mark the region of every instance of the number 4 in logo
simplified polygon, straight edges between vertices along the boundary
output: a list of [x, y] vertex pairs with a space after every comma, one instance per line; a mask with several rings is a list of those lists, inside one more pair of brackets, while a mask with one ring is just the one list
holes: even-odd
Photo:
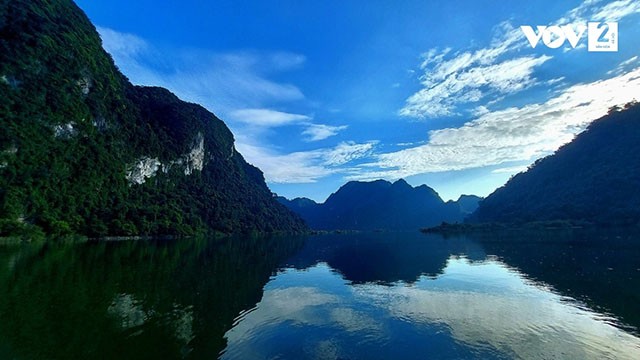
[[588, 52], [618, 52], [618, 22], [588, 22]]

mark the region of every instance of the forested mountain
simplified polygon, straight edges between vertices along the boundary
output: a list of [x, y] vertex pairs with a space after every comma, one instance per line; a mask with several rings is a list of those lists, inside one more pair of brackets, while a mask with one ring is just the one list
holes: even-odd
[[273, 199], [260, 170], [248, 164], [234, 148], [234, 138], [224, 123], [201, 106], [184, 102], [165, 89], [134, 86], [119, 72], [110, 56], [103, 50], [98, 33], [82, 11], [70, 0], [40, 0], [24, 1], [0, 0], [0, 235], [32, 233], [59, 234], [75, 233], [92, 236], [150, 234], [175, 234], [186, 235], [208, 230], [226, 233], [250, 231], [295, 231], [305, 228], [301, 220]]
[[524, 173], [516, 175], [482, 202], [473, 216], [473, 221], [490, 222], [521, 222], [555, 220], [576, 220], [604, 224], [637, 224], [640, 220], [640, 104], [627, 104], [623, 109], [612, 109], [609, 114], [595, 121], [571, 142], [557, 150], [555, 154], [539, 160]]
[[473, 199], [477, 205], [479, 198], [472, 196], [461, 197], [461, 201], [445, 203], [433, 189], [425, 185], [413, 187], [401, 179], [393, 183], [382, 180], [370, 182], [348, 182], [321, 204], [305, 198], [298, 198], [290, 200], [280, 197], [280, 201], [303, 218], [311, 228], [322, 230], [415, 230], [424, 226], [433, 226], [444, 221], [451, 222], [462, 221], [466, 215], [470, 213], [467, 208], [474, 209]]

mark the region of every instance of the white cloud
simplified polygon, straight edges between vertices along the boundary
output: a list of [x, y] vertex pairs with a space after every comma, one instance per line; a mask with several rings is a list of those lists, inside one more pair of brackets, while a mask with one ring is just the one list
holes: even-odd
[[498, 46], [491, 48], [481, 49], [475, 52], [456, 53], [453, 58], [444, 60], [444, 56], [450, 52], [446, 49], [436, 56], [434, 51], [430, 51], [421, 66], [425, 73], [421, 78], [423, 88], [408, 98], [405, 105], [398, 113], [403, 116], [419, 118], [430, 118], [454, 114], [458, 105], [466, 103], [479, 101], [490, 94], [495, 95], [516, 93], [535, 84], [536, 80], [532, 75], [535, 68], [552, 58], [545, 55], [537, 56], [525, 56], [497, 62], [497, 57], [510, 50], [513, 43], [518, 35], [503, 35], [503, 39], [508, 38]]
[[296, 69], [303, 65], [306, 61], [306, 57], [304, 55], [288, 52], [274, 52], [276, 53], [269, 54], [267, 58], [270, 63], [274, 69], [288, 71], [286, 70]]
[[513, 161], [531, 161], [550, 153], [569, 141], [592, 121], [606, 114], [610, 106], [624, 104], [635, 99], [640, 92], [640, 67], [629, 73], [605, 80], [571, 86], [544, 103], [533, 104], [485, 113], [459, 127], [436, 130], [429, 133], [429, 141], [424, 145], [384, 154], [376, 155], [377, 161], [362, 165], [360, 174], [349, 176], [350, 179], [369, 179], [382, 178], [395, 179], [425, 173], [467, 169], [500, 164]]
[[99, 28], [105, 49], [112, 54], [117, 64], [133, 83], [166, 87], [185, 100], [199, 103], [208, 108], [220, 112], [233, 128], [239, 130], [236, 134], [236, 148], [251, 163], [257, 166], [264, 172], [266, 180], [273, 183], [309, 183], [330, 175], [351, 170], [342, 166], [371, 154], [375, 142], [361, 143], [343, 142], [333, 147], [298, 152], [282, 153], [264, 144], [269, 128], [294, 125], [303, 127], [302, 134], [308, 141], [319, 141], [336, 135], [348, 127], [313, 123], [310, 115], [278, 111], [270, 108], [269, 104], [301, 100], [305, 97], [298, 88], [290, 84], [278, 83], [267, 78], [269, 74], [298, 69], [306, 60], [303, 55], [286, 52], [245, 52], [213, 53], [195, 50], [163, 51], [151, 45], [141, 38], [130, 34], [125, 34], [106, 28]]
[[513, 167], [509, 167], [499, 168], [491, 171], [491, 173], [496, 174], [503, 174], [501, 173], [513, 174], [523, 172], [527, 170], [529, 166], [511, 166]]
[[589, 21], [618, 21], [627, 16], [640, 12], [640, 4], [635, 0], [623, 0], [607, 2], [603, 0], [585, 0], [576, 7], [567, 12], [564, 16], [553, 22], [549, 25], [561, 25], [573, 23], [585, 23]]
[[294, 123], [298, 123], [302, 121], [307, 121], [311, 118], [305, 115], [282, 112], [269, 109], [242, 109], [238, 110], [234, 110], [229, 113], [229, 117], [233, 120], [260, 127], [274, 127], [293, 124]]
[[402, 147], [415, 146], [421, 144], [423, 144], [427, 141], [419, 141], [417, 142], [401, 142], [396, 144], [396, 146]]
[[636, 0], [622, 0], [620, 1], [616, 1], [609, 3], [596, 11], [594, 15], [590, 16], [592, 20], [610, 21], [613, 22], [618, 21], [623, 18], [631, 14], [640, 13], [640, 3]]
[[[231, 329], [225, 335], [228, 345], [220, 356], [221, 359], [257, 359], [290, 358], [329, 359], [350, 358], [348, 348], [343, 348], [344, 344], [340, 337], [345, 335], [358, 336], [362, 333], [382, 335], [383, 328], [368, 312], [344, 306], [350, 300], [347, 293], [335, 293], [317, 286], [300, 285], [299, 270], [287, 269], [277, 275], [266, 287], [262, 298], [255, 308], [242, 314]], [[276, 328], [294, 326], [299, 329], [309, 327], [324, 327], [332, 329], [332, 338], [328, 339], [320, 333], [312, 331], [304, 337], [304, 341], [295, 346], [294, 354], [286, 352], [292, 348], [283, 343], [287, 349], [280, 348], [271, 340]], [[326, 263], [319, 263], [303, 271], [316, 278], [333, 279], [339, 278]]]
[[554, 85], [560, 83], [562, 83], [565, 79], [565, 77], [563, 76], [560, 77], [551, 79], [546, 81], [546, 85], [550, 85], [548, 86]]
[[306, 136], [308, 141], [316, 141], [323, 140], [336, 135], [341, 131], [346, 129], [348, 126], [344, 125], [340, 126], [333, 126], [321, 124], [309, 124], [307, 128], [301, 133]]
[[482, 105], [480, 105], [471, 111], [471, 113], [475, 116], [481, 116], [485, 114], [490, 112], [490, 111], [486, 106]]
[[[611, 106], [631, 101], [640, 89], [638, 69], [632, 70], [639, 65], [638, 57], [632, 57], [607, 73], [618, 77], [586, 84], [570, 84], [562, 75], [542, 81], [537, 79], [537, 69], [552, 58], [545, 55], [528, 54], [529, 45], [519, 29], [506, 21], [494, 27], [494, 38], [488, 47], [466, 51], [457, 51], [450, 49], [432, 49], [423, 55], [420, 80], [422, 88], [409, 97], [399, 115], [417, 118], [429, 118], [454, 115], [459, 115], [462, 106], [473, 118], [461, 126], [432, 131], [426, 144], [394, 152], [377, 155], [377, 161], [360, 165], [361, 171], [348, 177], [349, 179], [368, 180], [380, 178], [393, 179], [426, 173], [461, 170], [514, 162], [530, 162], [553, 151], [570, 140], [593, 120], [605, 114]], [[590, 0], [582, 3], [551, 24], [559, 25], [597, 20], [618, 21], [627, 16], [640, 13], [640, 2], [626, 0], [607, 2], [599, 0]], [[538, 84], [549, 87], [548, 99], [524, 106], [495, 110], [505, 98]], [[493, 173], [518, 172], [521, 168], [495, 169]], [[577, 48], [586, 48], [586, 41], [582, 41]]]
[[96, 27], [102, 39], [103, 45], [112, 56], [116, 57], [132, 57], [148, 50], [149, 46], [144, 40], [132, 34], [118, 32], [108, 28], [100, 27]]
[[325, 148], [308, 151], [295, 152], [283, 154], [262, 146], [240, 141], [236, 143], [237, 148], [249, 162], [260, 168], [263, 172], [267, 181], [273, 183], [316, 183], [320, 178], [339, 173], [349, 172], [351, 169], [340, 168], [339, 166], [370, 156], [376, 143], [374, 141], [363, 143], [343, 142], [332, 148]]
[[544, 55], [538, 57], [530, 56], [511, 59], [496, 63], [490, 63], [504, 48], [495, 48], [493, 49], [483, 49], [473, 53], [466, 52], [444, 62], [436, 62], [433, 67], [424, 68], [425, 74], [422, 79], [422, 84], [424, 88], [408, 98], [405, 107], [399, 111], [401, 115], [415, 117], [432, 117], [450, 115], [454, 112], [457, 105], [468, 102], [477, 102], [493, 91], [501, 94], [517, 92], [532, 85], [535, 81], [531, 76], [534, 68], [552, 58]]
[[267, 182], [278, 183], [314, 183], [320, 178], [330, 175], [338, 171], [322, 165], [321, 156], [317, 151], [303, 152], [296, 152], [285, 154], [281, 154], [264, 147], [237, 142], [236, 146], [240, 153], [246, 158], [248, 162], [260, 168], [263, 172]]
[[322, 151], [322, 157], [325, 165], [334, 166], [343, 165], [352, 161], [369, 156], [377, 143], [375, 140], [370, 142], [363, 143], [347, 142], [342, 142], [332, 149]]
[[306, 61], [303, 55], [286, 52], [257, 52], [245, 51], [218, 53], [208, 51], [180, 49], [159, 49], [138, 36], [122, 33], [108, 28], [97, 27], [103, 41], [103, 46], [113, 57], [117, 65], [134, 84], [143, 85], [162, 86], [174, 92], [184, 100], [201, 104], [210, 110], [226, 114], [234, 109], [253, 108], [261, 108], [274, 101], [295, 101], [304, 99], [304, 95], [299, 88], [291, 84], [277, 82], [269, 79], [270, 74], [299, 68]]
[[624, 61], [619, 64], [621, 66], [626, 66], [634, 64], [638, 62], [639, 57], [637, 55], [632, 57], [631, 58]]
[[[506, 21], [497, 25], [494, 30], [495, 34], [490, 46], [473, 51], [461, 51], [453, 52], [450, 47], [443, 50], [434, 48], [422, 55], [424, 59], [420, 66], [423, 73], [420, 78], [423, 88], [407, 98], [405, 105], [398, 112], [402, 116], [422, 119], [456, 115], [458, 106], [486, 99], [490, 96], [498, 97], [515, 94], [538, 83], [534, 71], [541, 65], [552, 58], [548, 56], [522, 56], [521, 52], [527, 43], [524, 39], [521, 31]], [[640, 3], [636, 0], [621, 0], [604, 4], [599, 0], [583, 2], [552, 24], [584, 23], [595, 20], [608, 21], [617, 21], [629, 15], [640, 13]], [[587, 48], [584, 40], [575, 49]]]
[[618, 75], [623, 73], [627, 71], [631, 68], [640, 64], [640, 60], [638, 56], [634, 56], [622, 62], [616, 67], [617, 68], [612, 69], [607, 72], [608, 75], [614, 74]]
[[[230, 121], [229, 125], [236, 130], [236, 147], [248, 161], [260, 167], [268, 181], [282, 183], [297, 183], [314, 182], [320, 178], [334, 173], [339, 170], [324, 164], [324, 154], [332, 149], [282, 154], [263, 145], [270, 128], [289, 125], [294, 125], [311, 127], [312, 116], [273, 110], [271, 104], [300, 101], [305, 98], [301, 90], [294, 85], [274, 81], [269, 77], [300, 68], [307, 59], [301, 54], [279, 51], [272, 52], [242, 51], [219, 53], [194, 49], [161, 49], [134, 35], [122, 33], [108, 28], [97, 28], [103, 40], [103, 47], [110, 53], [121, 70], [134, 84], [166, 87], [184, 100], [200, 104]], [[310, 139], [317, 139], [343, 129], [318, 126], [308, 132]]]

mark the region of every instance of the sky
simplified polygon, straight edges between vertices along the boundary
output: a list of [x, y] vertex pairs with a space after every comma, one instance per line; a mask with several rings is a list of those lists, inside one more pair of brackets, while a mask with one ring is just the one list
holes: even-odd
[[[541, 1], [438, 1], [416, 0], [392, 1], [368, 0], [281, 1], [192, 0], [172, 1], [75, 0], [97, 27], [106, 49], [122, 72], [135, 84], [166, 87], [182, 99], [200, 104], [222, 119], [234, 134], [237, 149], [248, 162], [261, 168], [272, 191], [289, 198], [306, 197], [322, 202], [347, 181], [394, 180], [403, 178], [413, 185], [428, 184], [445, 200], [456, 199], [462, 194], [488, 195], [514, 175], [569, 141], [592, 121], [606, 114], [611, 107], [640, 98], [640, 2], [632, 0]], [[589, 51], [589, 43], [618, 46], [617, 51]], [[538, 42], [534, 48], [521, 26], [530, 26]]]

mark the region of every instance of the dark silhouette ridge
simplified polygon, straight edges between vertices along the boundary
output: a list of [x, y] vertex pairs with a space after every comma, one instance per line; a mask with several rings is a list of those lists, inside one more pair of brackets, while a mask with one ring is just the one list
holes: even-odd
[[450, 201], [445, 203], [433, 189], [425, 185], [413, 187], [402, 179], [393, 183], [382, 180], [378, 180], [370, 182], [348, 182], [321, 204], [305, 198], [298, 198], [290, 200], [280, 197], [279, 201], [301, 216], [312, 229], [325, 230], [415, 230], [423, 226], [432, 226], [444, 222], [458, 222], [463, 220], [480, 198], [473, 196], [462, 197], [456, 202]]
[[516, 175], [504, 185], [481, 202], [471, 219], [478, 222], [508, 222], [513, 223], [556, 220], [582, 221], [599, 224], [638, 224], [640, 220], [640, 150], [640, 104], [627, 104], [623, 109], [612, 109], [609, 114], [595, 121], [583, 132], [576, 136], [574, 140], [557, 150], [554, 154], [537, 161], [525, 172]]

